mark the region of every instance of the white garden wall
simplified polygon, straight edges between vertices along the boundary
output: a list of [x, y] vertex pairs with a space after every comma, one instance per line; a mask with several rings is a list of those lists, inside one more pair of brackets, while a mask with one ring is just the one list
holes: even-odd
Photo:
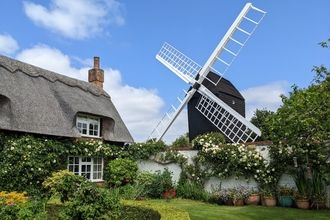
[[[241, 179], [236, 180], [234, 176], [221, 180], [219, 178], [213, 177], [205, 183], [205, 190], [210, 192], [212, 185], [215, 186], [219, 185], [221, 183], [223, 188], [228, 188], [234, 186], [238, 184], [251, 187], [257, 187], [257, 184], [251, 177], [248, 183], [246, 182], [244, 177], [239, 178]], [[177, 164], [162, 165], [158, 163], [149, 161], [140, 161], [138, 164], [139, 170], [148, 171], [153, 172], [159, 170], [163, 171], [166, 166], [173, 174], [172, 178], [174, 182], [178, 181], [181, 169]], [[294, 182], [291, 176], [284, 174], [280, 180], [279, 184], [291, 186], [295, 186]], [[180, 153], [188, 157], [188, 163], [192, 163], [191, 158], [197, 155], [198, 150], [179, 150]], [[268, 156], [267, 145], [260, 145], [256, 147], [266, 159]]]

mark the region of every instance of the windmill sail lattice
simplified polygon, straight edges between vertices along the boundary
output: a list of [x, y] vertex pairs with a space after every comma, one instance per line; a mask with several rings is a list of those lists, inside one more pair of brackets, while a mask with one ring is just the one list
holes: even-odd
[[[195, 92], [200, 92], [202, 96], [196, 107], [199, 111], [233, 142], [245, 142], [249, 140], [253, 141], [261, 134], [260, 130], [253, 125], [238, 113], [216, 97], [214, 94], [201, 84], [206, 79], [216, 85], [218, 84], [254, 31], [263, 18], [266, 12], [255, 7], [250, 2], [245, 6], [215, 49], [205, 64], [201, 66], [167, 43], [166, 42], [155, 57], [166, 66], [187, 83], [191, 85], [191, 89], [186, 94], [177, 107], [172, 105], [169, 112], [168, 111], [148, 138], [152, 139], [154, 134], [159, 134], [158, 139], [162, 139], [169, 128], [192, 97]], [[215, 73], [219, 76], [216, 80], [212, 80], [206, 76], [211, 71]], [[250, 12], [258, 13], [258, 16]]]

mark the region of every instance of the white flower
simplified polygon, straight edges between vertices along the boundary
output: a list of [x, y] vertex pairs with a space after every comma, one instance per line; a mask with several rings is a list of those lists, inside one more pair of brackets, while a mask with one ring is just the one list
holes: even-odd
[[31, 145], [26, 146], [29, 148], [31, 148]]
[[32, 171], [35, 169], [31, 168], [31, 172]]
[[38, 168], [39, 171], [41, 171], [41, 168]]
[[16, 148], [12, 147], [9, 149], [13, 150]]

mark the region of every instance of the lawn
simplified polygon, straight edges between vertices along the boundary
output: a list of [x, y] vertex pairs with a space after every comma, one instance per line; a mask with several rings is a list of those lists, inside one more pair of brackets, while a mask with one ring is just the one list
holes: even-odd
[[172, 199], [169, 203], [165, 200], [147, 200], [147, 202], [161, 203], [185, 209], [189, 214], [191, 220], [217, 220], [221, 219], [232, 220], [250, 220], [248, 219], [255, 220], [262, 219], [273, 220], [277, 219], [290, 220], [296, 219], [313, 220], [315, 219], [320, 220], [330, 220], [330, 210], [302, 210], [295, 208], [272, 207], [258, 206], [236, 206], [238, 207], [230, 206], [220, 206], [191, 200], [179, 199]]

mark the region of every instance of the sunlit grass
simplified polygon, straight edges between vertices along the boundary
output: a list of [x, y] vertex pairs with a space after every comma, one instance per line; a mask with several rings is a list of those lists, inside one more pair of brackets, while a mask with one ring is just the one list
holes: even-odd
[[238, 207], [230, 206], [219, 206], [215, 204], [209, 204], [201, 202], [191, 200], [179, 199], [172, 199], [169, 203], [165, 200], [148, 200], [148, 202], [163, 203], [168, 205], [182, 208], [188, 211], [191, 220], [217, 220], [221, 219], [230, 220], [243, 220], [241, 219], [248, 220], [265, 220], [263, 219], [271, 220], [275, 220], [279, 219], [290, 220], [296, 219], [313, 220], [315, 219], [320, 220], [326, 220], [330, 219], [330, 210], [303, 210], [295, 208], [274, 207], [256, 206], [236, 206]]

